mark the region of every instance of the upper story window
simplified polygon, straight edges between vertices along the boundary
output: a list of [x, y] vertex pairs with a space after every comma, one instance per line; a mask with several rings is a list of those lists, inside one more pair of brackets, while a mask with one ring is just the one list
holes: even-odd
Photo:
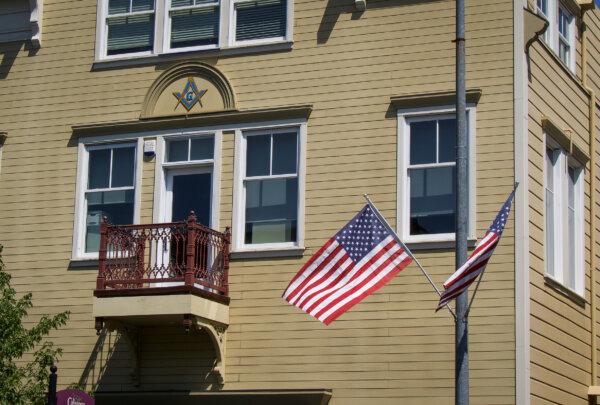
[[135, 194], [139, 192], [136, 179], [139, 179], [136, 154], [137, 148], [136, 143], [116, 143], [114, 144], [88, 145], [80, 145], [78, 164], [78, 178], [76, 208], [73, 259], [87, 259], [97, 257], [100, 240], [100, 222], [104, 216], [113, 224], [131, 224], [135, 222], [137, 206]]
[[167, 53], [208, 50], [244, 46], [287, 42], [291, 41], [293, 0], [99, 0], [96, 56], [97, 60], [147, 56]]
[[549, 21], [549, 26], [545, 33], [543, 38], [546, 43], [558, 56], [563, 63], [573, 72], [575, 69], [575, 39], [576, 35], [574, 14], [559, 0], [537, 0], [537, 13]]
[[583, 294], [585, 273], [583, 256], [584, 252], [583, 239], [584, 234], [583, 221], [583, 190], [584, 172], [582, 166], [577, 162], [563, 149], [548, 138], [546, 139], [545, 170], [545, 270], [547, 275], [579, 294]]
[[[456, 118], [451, 108], [433, 108], [429, 111], [421, 109], [405, 111], [398, 110], [399, 137], [398, 188], [398, 227], [404, 240], [408, 243], [445, 242], [454, 240], [456, 212], [456, 172], [455, 167], [456, 145]], [[474, 175], [473, 166], [474, 162], [472, 141], [474, 132], [475, 112], [473, 107], [468, 107], [469, 156], [470, 166], [469, 196], [471, 212], [473, 211]], [[469, 234], [473, 234], [474, 226], [473, 215], [470, 215]]]
[[262, 130], [240, 131], [236, 151], [239, 155], [239, 163], [234, 194], [235, 211], [234, 220], [234, 248], [238, 251], [250, 251], [301, 248], [303, 243], [304, 208], [304, 124], [299, 127], [278, 128]]

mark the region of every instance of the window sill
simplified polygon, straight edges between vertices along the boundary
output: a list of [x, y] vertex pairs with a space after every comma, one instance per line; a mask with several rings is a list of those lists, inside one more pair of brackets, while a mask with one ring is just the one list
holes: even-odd
[[572, 300], [573, 302], [584, 308], [587, 302], [584, 296], [577, 292], [566, 286], [561, 282], [555, 279], [551, 276], [545, 273], [544, 278], [545, 285], [546, 285], [562, 295]]
[[98, 269], [98, 258], [74, 258], [70, 260], [68, 267], [69, 270], [83, 270]]
[[[412, 251], [421, 250], [432, 250], [455, 249], [455, 240], [430, 240], [432, 241], [406, 242], [405, 241], [406, 246]], [[470, 238], [466, 241], [469, 248], [475, 247], [477, 243], [477, 239]]]
[[295, 257], [299, 258], [303, 256], [305, 249], [304, 247], [294, 247], [290, 248], [281, 248], [254, 250], [238, 250], [230, 252], [230, 260], [241, 259], [255, 259], [270, 258], [291, 257]]
[[165, 62], [183, 60], [220, 57], [227, 57], [260, 53], [291, 51], [293, 47], [293, 41], [286, 41], [282, 42], [278, 42], [259, 44], [250, 44], [218, 49], [210, 49], [175, 52], [170, 52], [161, 54], [141, 55], [136, 56], [116, 57], [105, 59], [96, 59], [93, 63], [92, 70], [107, 70], [117, 68], [133, 67], [149, 65]]

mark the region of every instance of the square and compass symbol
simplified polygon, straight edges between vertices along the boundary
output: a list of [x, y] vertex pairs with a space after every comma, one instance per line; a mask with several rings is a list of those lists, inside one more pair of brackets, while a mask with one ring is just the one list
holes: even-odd
[[173, 92], [173, 94], [177, 99], [177, 103], [175, 109], [181, 104], [188, 112], [198, 103], [202, 106], [201, 98], [207, 93], [207, 89], [203, 90], [198, 89], [193, 77], [189, 76], [182, 92]]

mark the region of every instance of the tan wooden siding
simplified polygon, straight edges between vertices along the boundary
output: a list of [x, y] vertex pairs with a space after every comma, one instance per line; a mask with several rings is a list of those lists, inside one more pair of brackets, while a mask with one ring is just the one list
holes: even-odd
[[[437, 298], [415, 266], [410, 266], [385, 287], [328, 327], [282, 302], [281, 293], [301, 264], [363, 205], [362, 193], [369, 192], [392, 225], [396, 218], [396, 117], [387, 115], [391, 96], [454, 89], [454, 4], [450, 2], [372, 2], [360, 18], [353, 18], [351, 5], [305, 0], [295, 2], [294, 51], [208, 59], [232, 81], [239, 108], [259, 108], [308, 103], [314, 106], [308, 123], [306, 193], [306, 253], [302, 259], [234, 260], [230, 269], [231, 323], [227, 335], [226, 377], [224, 389], [293, 388], [334, 388], [333, 405], [411, 403], [452, 403], [453, 394], [453, 323], [446, 312], [433, 313]], [[68, 326], [52, 336], [66, 351], [59, 365], [61, 385], [82, 381], [92, 388], [133, 389], [128, 380], [130, 354], [114, 333], [98, 341], [93, 328], [91, 305], [96, 272], [94, 268], [68, 268], [72, 241], [77, 153], [70, 125], [137, 119], [146, 91], [165, 66], [145, 66], [93, 71], [96, 1], [44, 1], [44, 46], [32, 57], [19, 43], [2, 46], [2, 51], [17, 51], [15, 61], [0, 66], [0, 129], [8, 131], [0, 178], [0, 240], [5, 246], [5, 261], [20, 292], [34, 291], [34, 315], [66, 309], [73, 311]], [[481, 88], [484, 94], [477, 108], [477, 206], [476, 235], [482, 236], [513, 186], [512, 3], [482, 0], [468, 3], [468, 88]], [[513, 404], [515, 396], [514, 287], [514, 228], [512, 218], [485, 275], [471, 318], [471, 391], [473, 404]], [[204, 378], [209, 346], [202, 336], [185, 336], [181, 328], [144, 331], [142, 350], [142, 387], [162, 381], [175, 388], [201, 389], [189, 374]], [[232, 132], [224, 132], [222, 149], [220, 229], [231, 224], [234, 153]], [[416, 252], [439, 285], [453, 270], [453, 252], [449, 249]], [[152, 221], [154, 164], [144, 161], [142, 175], [141, 220]], [[182, 354], [175, 348], [195, 342], [198, 348]]]
[[585, 169], [584, 193], [585, 263], [585, 296], [583, 302], [571, 298], [545, 280], [545, 243], [544, 172], [545, 156], [542, 118], [548, 118], [570, 133], [574, 142], [585, 151], [589, 151], [589, 96], [582, 83], [581, 43], [578, 35], [577, 48], [577, 68], [575, 76], [568, 71], [550, 50], [540, 42], [535, 43], [530, 50], [529, 66], [530, 70], [529, 93], [529, 193], [530, 243], [531, 347], [531, 391], [533, 404], [587, 404], [587, 388], [590, 384], [591, 367], [590, 356], [591, 345], [590, 296], [590, 204], [589, 163]]

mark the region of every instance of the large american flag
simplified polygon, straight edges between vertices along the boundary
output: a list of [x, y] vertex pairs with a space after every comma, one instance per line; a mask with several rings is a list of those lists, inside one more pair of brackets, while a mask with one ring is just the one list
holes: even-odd
[[514, 197], [515, 190], [513, 190], [499, 212], [488, 230], [468, 259], [444, 284], [444, 291], [441, 295], [436, 312], [443, 307], [451, 300], [458, 296], [473, 283], [484, 270], [501, 237], [506, 224]]
[[328, 325], [363, 299], [381, 287], [412, 261], [412, 256], [405, 246], [380, 218], [376, 209], [367, 204], [355, 217], [321, 247], [297, 273], [288, 286], [283, 295], [286, 301]]

